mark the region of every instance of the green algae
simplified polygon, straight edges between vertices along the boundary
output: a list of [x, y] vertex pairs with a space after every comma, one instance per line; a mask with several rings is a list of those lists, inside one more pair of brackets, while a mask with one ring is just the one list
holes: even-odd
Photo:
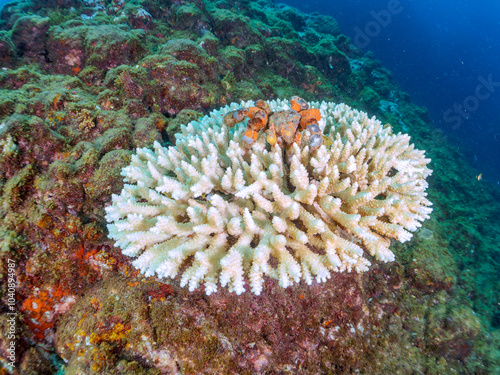
[[136, 121], [132, 138], [133, 146], [134, 148], [147, 147], [155, 142], [162, 142], [161, 132], [166, 124], [167, 120], [163, 115], [157, 114], [146, 118], [141, 118]]
[[172, 18], [173, 22], [172, 26], [173, 26], [182, 30], [192, 30], [198, 25], [202, 23], [207, 23], [208, 20], [205, 14], [196, 4], [192, 3], [188, 3], [177, 7], [173, 13]]
[[377, 106], [380, 101], [380, 97], [377, 92], [373, 89], [368, 86], [364, 88], [363, 89], [360, 94], [360, 99], [366, 103], [369, 107]]
[[17, 210], [19, 205], [23, 202], [29, 191], [28, 190], [33, 180], [35, 173], [35, 169], [33, 165], [28, 165], [23, 168], [12, 177], [8, 180], [3, 189], [3, 196], [1, 202], [3, 206], [3, 210]]
[[91, 201], [96, 203], [106, 201], [111, 193], [119, 193], [118, 183], [121, 177], [120, 173], [122, 169], [130, 163], [131, 153], [127, 150], [113, 150], [106, 153], [99, 162], [98, 168], [86, 184], [85, 191]]

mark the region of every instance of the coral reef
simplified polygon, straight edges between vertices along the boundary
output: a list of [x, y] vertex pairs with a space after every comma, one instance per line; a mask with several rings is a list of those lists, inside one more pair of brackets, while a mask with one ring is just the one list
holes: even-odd
[[[139, 149], [122, 173], [127, 183], [119, 196], [114, 194], [112, 206], [106, 207], [109, 235], [127, 256], [140, 256], [132, 263], [147, 276], [174, 277], [184, 268], [180, 286], [188, 285], [191, 292], [204, 283], [207, 295], [216, 292], [218, 283], [241, 295], [247, 275], [253, 293], [261, 294], [264, 275], [277, 279], [282, 287], [288, 287], [303, 279], [309, 284], [314, 280], [323, 282], [330, 278], [330, 271], [367, 271], [370, 262], [364, 252], [381, 261], [394, 261], [394, 255], [389, 249], [390, 237], [404, 243], [429, 215], [431, 203], [425, 198], [426, 178], [431, 172], [426, 166], [429, 160], [409, 142], [409, 136], [393, 133], [390, 128], [345, 105], [322, 102], [311, 104], [321, 112], [319, 127], [326, 130], [325, 138], [329, 143], [311, 151], [308, 142], [295, 143], [285, 152], [275, 141], [271, 151], [266, 151], [266, 137], [262, 133], [250, 147], [240, 140], [246, 135], [245, 126], [227, 127], [227, 113], [232, 117], [242, 111], [236, 103], [182, 127], [175, 147], [164, 148], [156, 141], [153, 153], [148, 149]], [[293, 111], [300, 120], [300, 113], [290, 108], [298, 103], [278, 100], [269, 103], [270, 122], [284, 110]], [[250, 102], [241, 104], [242, 108], [249, 107], [266, 114]], [[256, 118], [249, 115], [248, 126]]]
[[[465, 162], [460, 152], [430, 125], [426, 110], [415, 106], [393, 81], [390, 73], [369, 53], [363, 54], [342, 35], [334, 19], [317, 14], [304, 14], [269, 0], [165, 0], [20, 0], [5, 4], [0, 15], [0, 373], [32, 374], [263, 373], [367, 373], [494, 374], [500, 366], [500, 323], [498, 263], [500, 196], [498, 189], [474, 178], [479, 173]], [[392, 263], [374, 262], [367, 272], [331, 273], [331, 279], [311, 285], [299, 283], [285, 289], [273, 278], [264, 277], [261, 296], [249, 293], [236, 296], [223, 288], [207, 297], [202, 287], [190, 293], [179, 281], [143, 276], [108, 236], [104, 209], [123, 188], [122, 169], [130, 164], [136, 148], [151, 148], [156, 141], [165, 149], [183, 141], [182, 126], [232, 102], [287, 98], [295, 94], [310, 102], [322, 101], [344, 103], [392, 125], [393, 133], [409, 133], [416, 148], [425, 149], [432, 160], [428, 192], [434, 212], [409, 242], [392, 241], [390, 250], [398, 255]], [[14, 323], [16, 354], [14, 365], [6, 362]], [[15, 300], [9, 299], [8, 280], [15, 280]], [[239, 124], [233, 130], [241, 131], [246, 124]], [[13, 307], [16, 319], [7, 314]]]

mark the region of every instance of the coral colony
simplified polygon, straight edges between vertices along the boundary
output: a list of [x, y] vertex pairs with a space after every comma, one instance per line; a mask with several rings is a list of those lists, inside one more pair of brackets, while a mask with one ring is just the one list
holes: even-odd
[[431, 174], [424, 151], [416, 150], [407, 134], [393, 134], [391, 127], [344, 104], [306, 102], [294, 96], [290, 101], [282, 100], [233, 103], [183, 127], [175, 145], [166, 148], [155, 142], [154, 150], [139, 148], [130, 165], [122, 170], [126, 183], [120, 195], [113, 195], [112, 204], [106, 208], [109, 234], [126, 255], [138, 258], [132, 263], [145, 274], [173, 278], [181, 272], [181, 285], [193, 290], [204, 284], [207, 295], [216, 292], [219, 284], [238, 294], [244, 292], [246, 279], [253, 293], [261, 294], [265, 276], [276, 279], [285, 288], [303, 280], [307, 283], [326, 281], [332, 271], [367, 271], [372, 258], [385, 262], [394, 260], [394, 254], [389, 248], [391, 239], [406, 242], [433, 210], [425, 192], [428, 185], [425, 179]]

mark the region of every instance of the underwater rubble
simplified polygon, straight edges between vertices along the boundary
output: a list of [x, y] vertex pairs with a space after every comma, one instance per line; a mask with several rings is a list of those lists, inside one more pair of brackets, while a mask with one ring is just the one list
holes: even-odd
[[[500, 369], [500, 294], [498, 247], [500, 232], [498, 223], [500, 191], [476, 178], [477, 172], [431, 123], [425, 109], [416, 107], [373, 56], [354, 47], [333, 18], [315, 13], [308, 15], [270, 0], [192, 0], [20, 0], [5, 5], [0, 13], [0, 289], [0, 374], [179, 374], [183, 373], [322, 374], [342, 373], [489, 374]], [[135, 148], [174, 145], [181, 126], [229, 103], [249, 100], [287, 98], [297, 95], [309, 101], [343, 102], [391, 124], [395, 132], [409, 133], [417, 148], [426, 150], [433, 170], [428, 191], [435, 210], [410, 242], [390, 245], [397, 259], [387, 265], [374, 261], [370, 272], [334, 273], [326, 283], [280, 288], [277, 281], [266, 279], [262, 293], [235, 295], [224, 289], [207, 297], [201, 287], [192, 293], [175, 282], [141, 275], [107, 236], [105, 208], [123, 188], [122, 168], [129, 165]], [[9, 284], [14, 271], [16, 302], [9, 302]], [[10, 341], [15, 340], [15, 361], [10, 360]], [[16, 328], [14, 340], [8, 335], [13, 324]], [[10, 314], [9, 306], [15, 306], [15, 320]]]

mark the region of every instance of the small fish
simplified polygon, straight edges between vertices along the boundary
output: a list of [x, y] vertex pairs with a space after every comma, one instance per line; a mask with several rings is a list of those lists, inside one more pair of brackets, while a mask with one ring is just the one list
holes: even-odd
[[477, 180], [480, 181], [482, 180], [482, 173], [481, 173], [477, 176]]
[[322, 143], [326, 146], [328, 147], [332, 145], [333, 144], [333, 140], [329, 137], [325, 135], [323, 135], [323, 141]]
[[210, 201], [211, 197], [215, 194], [212, 192], [208, 193], [208, 194], [206, 193], [204, 193], [200, 196], [207, 201]]

